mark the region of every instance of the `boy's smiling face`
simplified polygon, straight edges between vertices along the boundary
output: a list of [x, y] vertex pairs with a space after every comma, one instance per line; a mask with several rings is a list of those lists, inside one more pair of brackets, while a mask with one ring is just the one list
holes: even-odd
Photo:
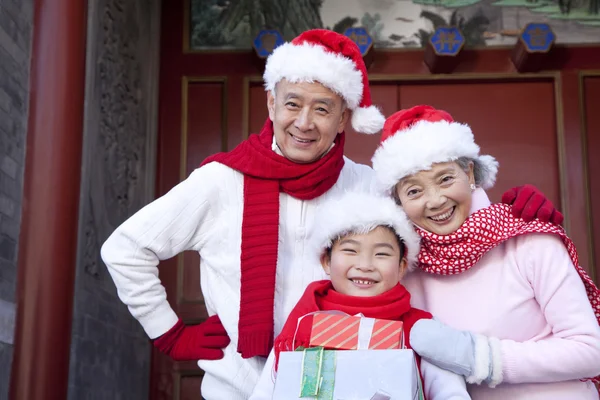
[[334, 289], [339, 293], [352, 296], [366, 297], [379, 295], [391, 289], [398, 284], [407, 266], [406, 259], [402, 256], [399, 242], [395, 234], [389, 227], [380, 226], [365, 234], [350, 234], [342, 237], [333, 244], [330, 255], [324, 254], [321, 258], [321, 262], [326, 273], [330, 276]]

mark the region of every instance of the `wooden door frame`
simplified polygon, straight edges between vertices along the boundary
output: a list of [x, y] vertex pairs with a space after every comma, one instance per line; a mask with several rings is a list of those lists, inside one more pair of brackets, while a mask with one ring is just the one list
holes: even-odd
[[588, 261], [590, 266], [591, 278], [598, 284], [597, 278], [600, 278], [600, 266], [597, 262], [595, 251], [594, 230], [592, 216], [592, 201], [590, 183], [590, 178], [588, 150], [587, 146], [588, 140], [588, 134], [586, 120], [586, 115], [585, 96], [584, 91], [585, 87], [584, 80], [588, 77], [600, 77], [600, 69], [595, 70], [580, 70], [578, 74], [579, 94], [580, 126], [582, 153], [583, 175], [584, 191], [586, 200], [587, 234], [589, 253]]

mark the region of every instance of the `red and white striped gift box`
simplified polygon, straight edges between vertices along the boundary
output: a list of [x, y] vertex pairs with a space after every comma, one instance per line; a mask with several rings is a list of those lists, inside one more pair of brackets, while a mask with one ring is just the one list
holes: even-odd
[[[361, 318], [365, 321], [368, 319], [357, 316], [353, 316], [323, 313], [318, 313], [313, 316], [313, 322], [309, 346], [320, 346], [330, 349], [334, 349], [357, 350], [359, 342], [359, 331], [361, 323]], [[372, 320], [365, 326], [373, 326], [369, 333], [368, 349], [372, 350], [399, 349], [403, 348], [403, 323], [399, 321], [395, 321], [376, 319]]]

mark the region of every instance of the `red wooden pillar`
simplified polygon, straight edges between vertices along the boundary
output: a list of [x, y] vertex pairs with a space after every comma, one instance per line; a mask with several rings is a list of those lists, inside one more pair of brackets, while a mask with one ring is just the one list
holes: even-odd
[[14, 400], [66, 399], [67, 393], [76, 251], [83, 120], [87, 2], [80, 0], [35, 0], [30, 80], [30, 95], [22, 215], [19, 245], [17, 289], [17, 311], [14, 350], [9, 397]]

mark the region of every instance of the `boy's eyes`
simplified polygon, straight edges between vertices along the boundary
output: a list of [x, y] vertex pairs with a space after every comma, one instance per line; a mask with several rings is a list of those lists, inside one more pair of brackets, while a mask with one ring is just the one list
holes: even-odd
[[[342, 248], [341, 251], [347, 254], [357, 254], [357, 250], [350, 248]], [[389, 257], [393, 256], [389, 253], [387, 252], [377, 252], [375, 255], [375, 256], [380, 257]]]

